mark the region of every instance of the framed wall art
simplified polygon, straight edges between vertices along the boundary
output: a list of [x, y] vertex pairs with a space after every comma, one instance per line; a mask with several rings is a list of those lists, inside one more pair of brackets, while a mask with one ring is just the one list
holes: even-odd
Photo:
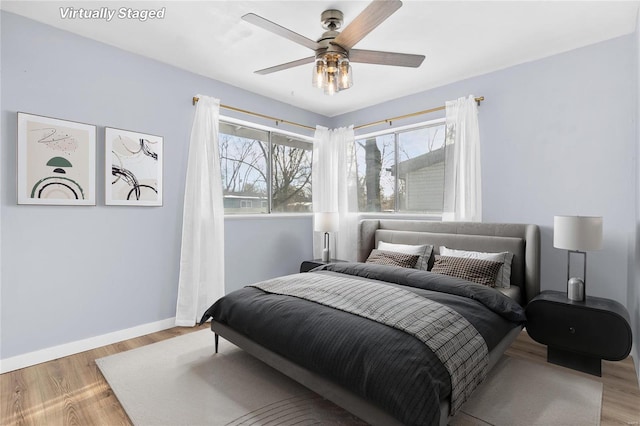
[[95, 189], [96, 163], [96, 126], [64, 120], [18, 112], [18, 144], [17, 148], [18, 160], [18, 204], [55, 205], [96, 205]]
[[156, 206], [162, 206], [163, 148], [163, 137], [107, 127], [105, 131], [105, 205]]

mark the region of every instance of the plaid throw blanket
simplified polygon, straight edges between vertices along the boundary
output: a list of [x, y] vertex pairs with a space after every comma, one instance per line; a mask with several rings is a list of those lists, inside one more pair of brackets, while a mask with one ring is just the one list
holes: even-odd
[[451, 407], [451, 415], [455, 414], [477, 386], [485, 379], [488, 368], [488, 350], [484, 339], [470, 323], [458, 313], [446, 306], [397, 287], [345, 277], [325, 274], [300, 274], [276, 278], [252, 285], [268, 293], [292, 296], [311, 301], [370, 319], [405, 332], [419, 339], [433, 352], [444, 365], [450, 375], [452, 384]]

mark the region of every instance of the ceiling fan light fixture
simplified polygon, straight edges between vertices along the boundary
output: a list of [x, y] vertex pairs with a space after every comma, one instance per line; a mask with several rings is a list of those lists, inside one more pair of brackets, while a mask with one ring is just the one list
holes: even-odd
[[325, 94], [330, 96], [341, 90], [345, 90], [351, 87], [353, 83], [351, 66], [347, 57], [333, 53], [320, 56], [316, 59], [312, 76], [312, 83], [314, 87], [323, 89]]
[[325, 95], [331, 96], [339, 91], [338, 83], [338, 79], [335, 73], [329, 72], [325, 72], [325, 78], [323, 84], [324, 91]]
[[326, 59], [326, 70], [328, 73], [335, 74], [338, 72], [338, 59], [336, 58], [331, 57]]
[[352, 69], [348, 59], [344, 58], [340, 60], [338, 69], [339, 71], [339, 90], [345, 90], [353, 86]]
[[319, 58], [321, 59], [316, 59], [313, 71], [312, 78], [312, 82], [313, 86], [319, 89], [323, 88], [324, 77], [326, 65], [323, 58]]

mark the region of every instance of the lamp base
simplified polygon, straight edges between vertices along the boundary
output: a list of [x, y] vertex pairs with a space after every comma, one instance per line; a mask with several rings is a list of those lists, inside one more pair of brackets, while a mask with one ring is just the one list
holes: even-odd
[[576, 301], [585, 301], [585, 283], [581, 278], [573, 277], [568, 280], [567, 289], [567, 296], [569, 300]]
[[330, 257], [328, 249], [324, 249], [322, 253], [322, 261], [325, 262], [329, 262]]
[[329, 233], [325, 231], [324, 236], [324, 245], [322, 253], [322, 261], [325, 262], [329, 262], [330, 260], [329, 239]]

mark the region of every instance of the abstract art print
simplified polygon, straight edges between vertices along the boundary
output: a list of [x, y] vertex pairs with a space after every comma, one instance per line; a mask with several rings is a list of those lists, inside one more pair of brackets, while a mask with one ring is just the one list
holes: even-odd
[[163, 146], [163, 137], [107, 127], [105, 131], [105, 205], [153, 206], [162, 206]]
[[61, 205], [95, 205], [96, 126], [53, 118], [18, 112], [18, 168], [18, 204]]

